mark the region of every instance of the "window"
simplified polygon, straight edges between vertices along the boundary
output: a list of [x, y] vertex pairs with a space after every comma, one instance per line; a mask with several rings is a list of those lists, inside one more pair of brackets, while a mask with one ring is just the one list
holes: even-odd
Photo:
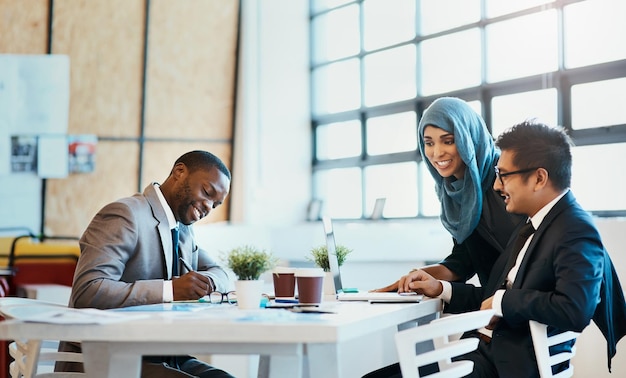
[[[368, 155], [382, 155], [397, 152], [414, 151], [417, 147], [417, 128], [415, 127], [417, 118], [415, 112], [405, 112], [403, 113], [397, 113], [385, 116], [371, 117], [366, 121], [367, 151]], [[393, 138], [388, 137], [393, 134]]]
[[[572, 129], [578, 129], [600, 127], [626, 123], [626, 112], [624, 109], [624, 99], [626, 99], [626, 78], [614, 79], [581, 84], [572, 86]], [[588, 104], [593, 104], [593, 106], [588, 106]]]
[[319, 159], [336, 159], [361, 155], [361, 141], [360, 122], [355, 120], [349, 120], [351, 121], [333, 123], [325, 125], [320, 125], [316, 130], [316, 138], [317, 142], [316, 155]]
[[421, 60], [420, 69], [422, 73], [420, 85], [420, 91], [422, 95], [430, 95], [448, 92], [448, 91], [474, 87], [481, 84], [481, 37], [478, 27], [463, 31], [425, 40], [420, 45], [420, 54]]
[[619, 0], [537, 0], [515, 1], [487, 0], [311, 0], [311, 69], [312, 127], [314, 139], [313, 174], [313, 196], [323, 202], [323, 211], [334, 218], [357, 219], [370, 217], [377, 199], [385, 198], [384, 218], [438, 217], [440, 209], [432, 179], [418, 151], [417, 126], [423, 110], [436, 98], [447, 95], [462, 98], [483, 116], [494, 137], [515, 123], [533, 118], [568, 129], [576, 145], [573, 149], [574, 166], [572, 187], [584, 207], [599, 215], [626, 215], [626, 201], [612, 200], [606, 189], [590, 177], [611, 177], [616, 185], [626, 183], [626, 171], [615, 171], [614, 164], [603, 173], [597, 163], [599, 155], [603, 161], [623, 161], [626, 153], [626, 107], [622, 104], [626, 94], [626, 46], [623, 42], [626, 26], [621, 19], [626, 12], [626, 2]]
[[491, 125], [492, 134], [495, 138], [503, 131], [510, 126], [528, 119], [534, 119], [552, 125], [558, 124], [557, 109], [557, 91], [553, 88], [533, 91], [517, 93], [493, 97], [492, 100]]
[[557, 71], [558, 61], [557, 12], [553, 9], [488, 24], [485, 28], [486, 40], [486, 78], [489, 83]]
[[406, 100], [414, 98], [416, 93], [415, 86], [415, 49], [413, 45], [407, 45], [401, 47], [368, 54], [363, 58], [364, 96], [366, 106], [372, 106]]
[[366, 215], [371, 215], [377, 198], [386, 198], [383, 217], [413, 217], [417, 215], [417, 175], [416, 162], [401, 162], [403, 163], [371, 165], [364, 168]]

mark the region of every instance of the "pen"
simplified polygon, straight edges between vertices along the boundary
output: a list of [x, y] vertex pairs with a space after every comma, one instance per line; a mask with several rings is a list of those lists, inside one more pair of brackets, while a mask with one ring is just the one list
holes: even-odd
[[275, 299], [275, 303], [298, 303], [300, 302], [296, 299]]
[[188, 271], [188, 272], [192, 272], [193, 270], [191, 266], [181, 257], [179, 257], [179, 259], [184, 266]]
[[181, 300], [171, 302], [173, 303], [211, 303], [210, 300], [211, 299], [206, 299], [203, 297], [196, 300]]

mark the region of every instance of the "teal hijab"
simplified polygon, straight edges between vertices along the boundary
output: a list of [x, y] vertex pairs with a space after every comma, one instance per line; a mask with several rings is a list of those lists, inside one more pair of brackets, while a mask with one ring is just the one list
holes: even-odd
[[[463, 100], [450, 97], [444, 97], [436, 100], [426, 109], [419, 123], [419, 146], [422, 157], [435, 181], [436, 192], [441, 204], [441, 222], [459, 244], [463, 242], [473, 231], [479, 223], [483, 204], [483, 193], [492, 188], [495, 177], [494, 169], [500, 154], [482, 118]], [[454, 177], [443, 178], [431, 164], [425, 155], [424, 146], [424, 128], [430, 124], [453, 134], [458, 152], [466, 167], [465, 173], [462, 180], [458, 180]]]

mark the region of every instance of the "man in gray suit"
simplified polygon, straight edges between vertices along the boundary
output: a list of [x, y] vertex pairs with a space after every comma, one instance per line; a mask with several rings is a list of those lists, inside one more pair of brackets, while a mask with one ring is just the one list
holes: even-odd
[[[206, 151], [191, 151], [177, 159], [168, 177], [162, 184], [152, 183], [145, 188], [144, 192], [118, 200], [103, 207], [93, 219], [80, 239], [81, 254], [75, 272], [69, 307], [107, 309], [184, 300], [196, 300], [214, 291], [225, 292], [229, 286], [228, 275], [208, 254], [196, 244], [191, 225], [206, 216], [215, 208], [223, 203], [229, 192], [231, 175], [228, 169], [218, 157]], [[190, 356], [144, 356], [142, 367], [142, 377], [231, 377], [231, 375]], [[56, 366], [60, 371], [81, 371], [83, 366]], [[61, 349], [80, 350], [79, 344], [63, 342]], [[178, 229], [178, 241], [173, 231]]]

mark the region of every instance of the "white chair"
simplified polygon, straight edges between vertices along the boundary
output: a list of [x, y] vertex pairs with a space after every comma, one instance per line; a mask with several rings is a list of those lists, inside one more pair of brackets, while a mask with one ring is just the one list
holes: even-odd
[[532, 339], [539, 372], [541, 378], [556, 377], [563, 378], [573, 376], [574, 368], [570, 362], [569, 368], [553, 376], [552, 369], [553, 366], [566, 361], [571, 361], [575, 354], [575, 345], [571, 347], [571, 352], [562, 352], [552, 356], [549, 353], [549, 347], [571, 340], [576, 340], [580, 333], [571, 331], [567, 331], [559, 334], [548, 337], [547, 332], [547, 325], [531, 320], [529, 324]]
[[[457, 340], [454, 336], [462, 332], [478, 329], [488, 324], [494, 314], [494, 310], [483, 310], [448, 316], [431, 321], [430, 323], [401, 331], [395, 335], [396, 345], [401, 370], [403, 378], [415, 378], [420, 377], [418, 368], [438, 362], [440, 372], [428, 376], [435, 378], [455, 378], [465, 376], [473, 371], [473, 361], [451, 361], [452, 358], [475, 350], [478, 345], [478, 338], [469, 338]], [[434, 350], [427, 351], [422, 353], [416, 352], [416, 343], [433, 340]]]
[[[12, 378], [53, 378], [64, 378], [85, 377], [85, 373], [54, 372], [54, 366], [56, 361], [83, 362], [82, 353], [62, 352], [58, 351], [59, 340], [13, 340], [8, 347], [10, 356], [14, 359], [9, 366], [9, 371]], [[0, 299], [0, 313], [7, 319], [20, 319], [16, 314], [26, 314], [30, 311], [40, 311], [48, 306], [60, 306], [56, 304], [33, 299], [14, 297], [4, 297]]]
[[62, 378], [85, 377], [85, 373], [61, 372], [54, 372], [54, 366], [56, 361], [83, 362], [82, 353], [62, 352], [58, 352], [58, 341], [24, 340], [15, 340], [9, 346], [9, 353], [14, 360], [9, 364], [9, 370], [12, 378], [20, 378], [24, 377], [29, 378]]

